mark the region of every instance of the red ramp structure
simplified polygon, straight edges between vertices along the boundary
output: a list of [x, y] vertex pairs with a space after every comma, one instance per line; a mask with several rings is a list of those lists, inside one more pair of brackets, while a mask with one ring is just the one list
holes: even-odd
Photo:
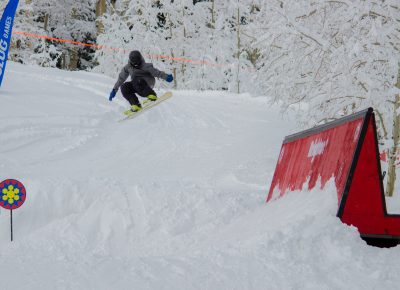
[[357, 227], [361, 237], [368, 241], [377, 240], [381, 241], [385, 240], [397, 243], [400, 239], [400, 215], [392, 215], [387, 213], [383, 187], [383, 181], [380, 163], [375, 120], [373, 109], [368, 109], [360, 112], [326, 124], [295, 134], [288, 136], [284, 139], [267, 199], [268, 202], [283, 196], [289, 191], [306, 189], [311, 190], [316, 186], [317, 180], [323, 189], [327, 181], [333, 178], [337, 189], [338, 206], [337, 215], [344, 223]]

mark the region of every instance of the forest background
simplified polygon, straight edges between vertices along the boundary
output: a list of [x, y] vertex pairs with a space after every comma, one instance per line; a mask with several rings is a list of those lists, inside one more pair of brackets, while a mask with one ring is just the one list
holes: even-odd
[[[377, 116], [378, 133], [384, 170], [388, 172], [386, 180], [386, 195], [393, 195], [396, 183], [396, 172], [400, 166], [399, 154], [400, 150], [400, 6], [397, 0], [342, 0], [338, 1], [318, 0], [307, 1], [265, 0], [227, 0], [222, 1], [176, 0], [161, 1], [129, 0], [20, 0], [14, 26], [14, 33], [9, 58], [18, 63], [71, 70], [85, 70], [105, 74], [115, 79], [127, 59], [127, 53], [132, 50], [139, 50], [159, 69], [174, 73], [174, 89], [209, 90], [225, 90], [238, 93], [248, 93], [255, 96], [267, 96], [275, 103], [279, 103], [282, 111], [297, 114], [300, 127], [305, 128], [324, 123], [372, 106]], [[1, 1], [0, 12], [4, 9], [7, 1]], [[70, 41], [87, 44], [74, 44]]]

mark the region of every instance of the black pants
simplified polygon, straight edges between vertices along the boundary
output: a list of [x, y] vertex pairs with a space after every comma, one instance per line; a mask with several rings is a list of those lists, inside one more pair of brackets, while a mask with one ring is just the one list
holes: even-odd
[[145, 80], [141, 78], [136, 78], [129, 82], [125, 82], [121, 87], [121, 92], [124, 98], [132, 105], [139, 105], [140, 103], [136, 94], [143, 97], [147, 97], [149, 95], [156, 95], [156, 94], [153, 89], [149, 86]]

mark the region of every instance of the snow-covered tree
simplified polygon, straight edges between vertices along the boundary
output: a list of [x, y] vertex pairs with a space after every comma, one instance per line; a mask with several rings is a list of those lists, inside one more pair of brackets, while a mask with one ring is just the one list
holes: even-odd
[[[43, 0], [22, 0], [19, 4], [14, 23], [14, 30], [26, 34], [14, 34], [10, 54], [10, 58], [16, 61], [24, 63], [35, 63], [44, 66], [56, 66], [71, 69], [84, 69], [94, 66], [93, 57], [93, 49], [86, 46], [79, 46], [61, 42], [46, 40], [40, 36], [46, 36], [80, 42], [95, 42], [96, 35], [95, 16], [95, 4], [96, 0], [84, 0], [80, 1], [66, 0], [59, 1]], [[1, 5], [7, 4], [2, 2]]]
[[[397, 0], [339, 0], [335, 1], [315, 0], [242, 0], [217, 1], [213, 0], [60, 0], [25, 0], [20, 3], [15, 25], [16, 29], [37, 34], [83, 42], [94, 42], [98, 31], [97, 42], [102, 48], [97, 50], [93, 59], [94, 51], [84, 47], [15, 35], [10, 58], [25, 63], [37, 63], [41, 65], [83, 69], [95, 66], [95, 70], [115, 77], [127, 60], [130, 50], [140, 50], [148, 61], [152, 61], [160, 69], [174, 73], [177, 88], [221, 90], [258, 93], [269, 96], [281, 104], [284, 111], [291, 110], [298, 113], [299, 120], [307, 127], [326, 122], [370, 106], [374, 107], [377, 118], [380, 143], [390, 154], [388, 185], [388, 194], [395, 181], [396, 158], [399, 154], [400, 138], [397, 133], [400, 129], [399, 105], [400, 21], [400, 9]], [[0, 9], [6, 6], [3, 0]]]
[[157, 56], [165, 54], [165, 40], [167, 32], [158, 25], [160, 25], [158, 15], [160, 12], [160, 7], [151, 1], [134, 0], [129, 2], [116, 2], [115, 7], [109, 6], [106, 14], [102, 17], [101, 21], [104, 27], [104, 32], [98, 35], [97, 42], [103, 48], [96, 51], [96, 59], [99, 64], [94, 71], [105, 73], [112, 76], [116, 75], [127, 61], [128, 53], [133, 50], [140, 50], [146, 58], [157, 58]]
[[[17, 62], [28, 64], [37, 64], [45, 66], [55, 66], [57, 58], [61, 55], [61, 51], [57, 50], [55, 46], [48, 43], [44, 40], [39, 38], [20, 34], [18, 33], [28, 33], [31, 35], [42, 35], [46, 34], [44, 27], [39, 23], [40, 17], [35, 15], [34, 4], [31, 0], [21, 0], [19, 4], [14, 20], [13, 34], [9, 56], [10, 59]], [[3, 11], [8, 1], [4, 1], [0, 3], [0, 11]]]
[[395, 88], [398, 72], [400, 43], [399, 20], [399, 8], [394, 1], [284, 1], [264, 3], [263, 13], [268, 16], [261, 27], [266, 33], [260, 40], [264, 62], [260, 64], [258, 77], [268, 95], [275, 96], [283, 105], [285, 110], [307, 106], [306, 112], [299, 110], [299, 118], [309, 125], [322, 123], [370, 106], [374, 107], [378, 117], [379, 133], [382, 145], [387, 148], [392, 146], [389, 141], [396, 132], [392, 132], [390, 127], [393, 121], [394, 98], [396, 92]]
[[[70, 40], [78, 42], [91, 43], [95, 41], [97, 32], [95, 22], [95, 8], [96, 0], [83, 0], [79, 1], [69, 0], [52, 1], [46, 0], [36, 0], [34, 7], [34, 13], [40, 17], [47, 20], [43, 23], [46, 23], [45, 29], [51, 37]], [[93, 65], [91, 61], [94, 53], [91, 48], [68, 44], [69, 43], [61, 43], [56, 45], [63, 48], [63, 57], [59, 66], [70, 69], [84, 69]]]
[[[250, 87], [254, 87], [250, 82], [249, 68], [251, 64], [247, 53], [250, 49], [241, 33], [240, 26], [249, 26], [249, 18], [242, 16], [250, 12], [253, 1], [211, 2], [198, 2], [194, 4], [192, 0], [166, 1], [152, 1], [137, 0], [133, 1], [116, 3], [115, 10], [105, 15], [102, 21], [104, 25], [104, 33], [98, 36], [98, 44], [115, 48], [120, 48], [125, 52], [135, 49], [142, 51], [144, 55], [157, 62], [158, 67], [174, 71], [178, 88], [203, 89], [228, 89], [238, 91], [241, 82], [246, 84]], [[126, 58], [124, 54], [117, 55], [106, 47], [95, 54], [100, 65], [95, 71], [106, 72], [113, 75], [119, 70]]]

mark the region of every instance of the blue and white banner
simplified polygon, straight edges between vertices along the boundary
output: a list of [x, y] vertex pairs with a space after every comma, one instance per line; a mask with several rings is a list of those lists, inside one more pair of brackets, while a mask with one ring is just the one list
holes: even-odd
[[2, 82], [5, 71], [7, 60], [10, 44], [15, 13], [19, 2], [19, 0], [10, 0], [5, 9], [2, 16], [0, 23], [0, 87]]

